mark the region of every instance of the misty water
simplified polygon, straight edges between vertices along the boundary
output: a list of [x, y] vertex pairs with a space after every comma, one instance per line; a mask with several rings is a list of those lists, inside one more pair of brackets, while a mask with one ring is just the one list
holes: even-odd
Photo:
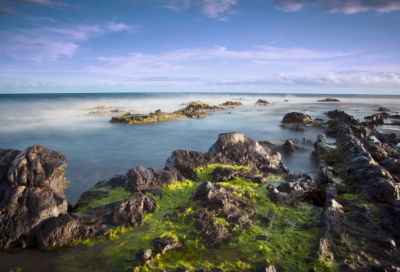
[[[168, 157], [175, 149], [193, 150], [206, 152], [215, 141], [220, 133], [237, 131], [258, 141], [270, 140], [283, 143], [287, 138], [309, 138], [314, 142], [318, 133], [324, 133], [321, 128], [309, 127], [304, 132], [290, 130], [279, 125], [286, 112], [296, 111], [303, 112], [314, 118], [328, 119], [324, 112], [337, 108], [344, 110], [358, 118], [373, 114], [378, 106], [390, 107], [395, 111], [400, 110], [399, 103], [400, 97], [392, 96], [388, 97], [344, 95], [340, 96], [324, 95], [243, 94], [225, 94], [121, 93], [119, 94], [46, 94], [24, 95], [0, 95], [0, 147], [23, 150], [35, 144], [43, 145], [66, 154], [70, 165], [65, 174], [70, 183], [66, 194], [70, 203], [76, 203], [81, 193], [89, 189], [97, 182], [117, 174], [124, 174], [130, 169], [139, 166], [162, 169]], [[109, 121], [113, 115], [89, 116], [89, 110], [81, 110], [98, 106], [113, 106], [133, 109], [140, 113], [147, 113], [160, 109], [168, 113], [183, 108], [182, 104], [197, 100], [216, 105], [241, 97], [242, 106], [217, 112], [213, 115], [203, 119], [187, 119], [140, 125], [113, 124]], [[305, 146], [308, 150], [291, 157], [283, 157], [283, 161], [292, 173], [301, 171], [311, 173], [315, 172], [315, 166], [310, 157], [313, 147]], [[342, 103], [319, 103], [315, 101], [328, 97], [338, 97]], [[258, 98], [266, 99], [273, 104], [266, 106], [254, 106]], [[393, 130], [399, 128], [386, 126]]]

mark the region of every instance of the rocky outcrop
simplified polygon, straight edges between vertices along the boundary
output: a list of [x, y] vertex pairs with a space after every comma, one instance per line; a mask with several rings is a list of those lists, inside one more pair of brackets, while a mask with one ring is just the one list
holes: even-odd
[[390, 112], [391, 110], [385, 107], [379, 107], [376, 111], [386, 112]]
[[227, 101], [222, 104], [224, 106], [239, 106], [243, 105], [243, 103], [239, 101]]
[[[36, 145], [20, 153], [17, 151], [3, 151], [3, 156], [1, 159], [3, 174], [7, 165], [9, 166], [6, 174], [0, 182], [0, 247], [6, 247], [17, 245], [25, 245], [25, 237], [29, 236], [31, 231], [47, 219], [54, 218], [67, 213], [68, 205], [67, 200], [64, 193], [67, 188], [68, 182], [64, 176], [64, 173], [68, 165], [65, 155], [42, 146]], [[13, 157], [12, 163], [8, 164]]]
[[284, 117], [282, 121], [282, 123], [295, 124], [304, 124], [312, 122], [312, 118], [308, 115], [306, 115], [302, 113], [296, 112], [290, 112], [292, 113], [287, 113]]
[[255, 104], [255, 105], [266, 106], [269, 104], [270, 104], [267, 100], [263, 99], [258, 99]]
[[311, 203], [317, 206], [321, 206], [321, 202], [323, 202], [324, 198], [311, 176], [305, 173], [301, 173], [297, 174], [290, 174], [285, 177], [286, 182], [280, 184], [279, 186], [270, 188], [270, 199], [278, 203], [283, 206], [293, 205], [296, 206], [297, 202], [306, 201]]
[[282, 174], [288, 172], [287, 168], [282, 164], [280, 154], [272, 151], [260, 145], [258, 142], [246, 137], [241, 133], [234, 132], [232, 133], [220, 134], [215, 144], [211, 147], [207, 153], [194, 151], [178, 150], [174, 151], [166, 163], [166, 167], [172, 166], [179, 170], [185, 177], [193, 180], [197, 180], [197, 173], [196, 168], [199, 167], [218, 163], [226, 165], [243, 165], [248, 166], [252, 169], [264, 173]]
[[370, 116], [363, 117], [365, 118], [363, 119], [370, 120], [377, 122], [380, 125], [385, 124], [384, 120], [390, 118], [390, 114], [389, 114], [385, 112], [379, 114], [375, 114]]
[[182, 244], [178, 243], [173, 237], [169, 237], [167, 236], [165, 237], [161, 237], [163, 238], [158, 237], [152, 240], [151, 244], [152, 244], [155, 249], [156, 254], [157, 253], [161, 253], [162, 254], [168, 251], [176, 249], [182, 247]]
[[340, 102], [340, 100], [333, 98], [327, 98], [323, 100], [317, 100], [317, 102]]

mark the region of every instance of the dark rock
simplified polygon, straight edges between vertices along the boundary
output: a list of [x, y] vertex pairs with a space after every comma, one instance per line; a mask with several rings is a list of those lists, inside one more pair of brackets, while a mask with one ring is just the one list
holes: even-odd
[[258, 267], [256, 270], [256, 272], [276, 272], [276, 270], [274, 266], [272, 265], [265, 265]]
[[240, 172], [236, 170], [231, 168], [221, 167], [216, 167], [213, 171], [212, 176], [213, 180], [221, 182], [222, 181], [228, 181], [233, 179], [233, 178], [237, 177], [239, 173], [237, 172]]
[[165, 164], [173, 166], [187, 177], [193, 180], [197, 180], [197, 174], [196, 167], [205, 166], [218, 163], [226, 165], [245, 165], [250, 167], [251, 169], [266, 173], [280, 174], [289, 172], [282, 162], [280, 154], [272, 151], [262, 146], [257, 142], [244, 136], [242, 133], [234, 133], [220, 134], [216, 143], [211, 147], [207, 153], [193, 151], [175, 150]]
[[317, 102], [340, 102], [340, 100], [333, 98], [327, 98], [323, 100], [317, 100]]
[[385, 107], [380, 107], [375, 111], [389, 112], [391, 111], [391, 110]]
[[263, 177], [255, 176], [257, 177], [253, 177], [252, 180], [254, 183], [260, 183], [265, 184], [267, 181], [268, 180]]
[[316, 272], [318, 270], [315, 268], [311, 268], [310, 267], [309, 272]]
[[287, 113], [284, 117], [282, 121], [282, 123], [299, 124], [303, 124], [310, 123], [312, 120], [313, 119], [309, 116], [302, 113], [294, 112], [290, 112], [292, 113]]
[[140, 271], [136, 268], [129, 268], [125, 271], [128, 272], [137, 272]]
[[[67, 188], [68, 182], [64, 176], [64, 173], [68, 165], [66, 156], [61, 153], [47, 148], [43, 146], [35, 145], [20, 153], [12, 151], [5, 152], [2, 150], [1, 166], [3, 174], [7, 164], [9, 165], [6, 176], [0, 182], [0, 246], [5, 248], [14, 245], [18, 241], [18, 246], [26, 246], [32, 243], [29, 238], [25, 238], [31, 235], [32, 230], [38, 226], [47, 219], [54, 218], [67, 213], [68, 207], [68, 203], [64, 193]], [[13, 156], [14, 159], [10, 165], [9, 162]]]
[[396, 145], [399, 143], [400, 143], [400, 139], [397, 135], [393, 133], [389, 134], [380, 133], [376, 133], [374, 134], [376, 137], [380, 142], [385, 143]]
[[313, 262], [313, 259], [311, 258], [307, 258], [303, 260], [306, 262], [304, 263], [309, 263]]
[[184, 267], [179, 267], [174, 271], [179, 272], [190, 272], [190, 270]]
[[292, 154], [297, 153], [294, 143], [290, 140], [285, 140], [287, 141], [283, 144], [282, 149], [284, 153], [288, 154]]
[[268, 238], [268, 236], [262, 235], [257, 235], [255, 238], [255, 240], [259, 240], [266, 241]]
[[174, 238], [170, 237], [161, 237], [163, 238], [158, 237], [154, 239], [153, 239], [151, 243], [155, 249], [155, 252], [159, 253], [163, 253], [162, 254], [168, 251], [176, 249], [181, 247], [182, 245], [176, 241], [175, 240]]
[[147, 260], [151, 259], [152, 255], [152, 250], [147, 248], [143, 248], [139, 250], [134, 254], [142, 260]]

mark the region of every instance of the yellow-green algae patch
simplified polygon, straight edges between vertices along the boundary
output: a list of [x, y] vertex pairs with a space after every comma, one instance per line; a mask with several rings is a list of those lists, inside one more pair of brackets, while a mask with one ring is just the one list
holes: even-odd
[[[318, 260], [314, 255], [321, 229], [316, 228], [304, 229], [303, 224], [313, 222], [320, 222], [321, 209], [306, 203], [300, 203], [297, 208], [290, 206], [281, 206], [269, 200], [268, 191], [266, 185], [253, 183], [249, 180], [237, 178], [231, 181], [216, 184], [233, 189], [236, 195], [242, 198], [249, 197], [246, 201], [253, 206], [259, 216], [268, 216], [273, 219], [267, 227], [256, 220], [249, 226], [244, 228], [229, 227], [229, 223], [222, 217], [215, 217], [215, 223], [226, 226], [236, 239], [236, 243], [228, 243], [215, 247], [211, 247], [201, 242], [201, 235], [193, 226], [191, 215], [199, 209], [191, 197], [200, 182], [189, 181], [170, 185], [165, 188], [162, 197], [154, 197], [157, 203], [156, 211], [152, 214], [147, 214], [142, 225], [132, 230], [121, 227], [113, 231], [113, 239], [99, 242], [88, 240], [81, 244], [62, 248], [63, 253], [59, 254], [59, 250], [40, 254], [45, 254], [45, 264], [40, 267], [49, 268], [56, 264], [58, 271], [110, 271], [116, 269], [123, 271], [131, 267], [137, 267], [139, 271], [159, 271], [163, 269], [174, 272], [176, 267], [184, 266], [193, 271], [203, 267], [220, 268], [226, 271], [253, 271], [258, 266], [264, 264], [272, 264], [284, 271], [307, 271], [313, 266], [319, 271], [337, 271], [337, 266]], [[141, 248], [152, 248], [150, 243], [155, 237], [171, 236], [183, 243], [183, 248], [154, 256], [155, 266], [145, 266], [139, 260], [135, 259], [135, 252]], [[214, 165], [198, 169], [200, 179], [210, 179], [213, 169], [223, 165]], [[256, 240], [256, 236], [267, 236], [267, 240]], [[314, 262], [306, 263], [303, 259], [312, 257]], [[234, 166], [238, 169], [249, 169], [244, 166]], [[279, 178], [268, 179], [280, 182]]]
[[211, 164], [204, 167], [199, 167], [195, 170], [197, 170], [198, 181], [210, 180], [211, 182], [212, 178], [212, 172], [213, 172], [215, 168], [219, 167], [230, 168], [237, 170], [243, 169], [244, 170], [250, 170], [250, 168], [249, 166], [231, 165], [215, 164]]
[[109, 196], [101, 199], [93, 199], [87, 202], [86, 205], [80, 207], [73, 212], [76, 213], [81, 213], [90, 211], [97, 207], [101, 205], [107, 204], [116, 201], [121, 201], [126, 199], [130, 197], [132, 194], [131, 192], [125, 190], [124, 188], [120, 187], [110, 188], [112, 187], [103, 187], [99, 188], [95, 188], [98, 190], [108, 191]]

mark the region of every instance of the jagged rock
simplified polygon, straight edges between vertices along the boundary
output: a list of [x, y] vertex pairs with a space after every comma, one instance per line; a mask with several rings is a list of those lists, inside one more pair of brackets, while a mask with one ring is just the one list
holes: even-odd
[[231, 168], [221, 167], [216, 167], [213, 171], [212, 176], [213, 180], [218, 181], [227, 181], [231, 180], [239, 175], [239, 171]]
[[8, 149], [1, 149], [0, 147], [0, 181], [2, 181], [5, 177], [7, 173], [9, 167], [17, 155], [21, 153], [22, 152], [18, 150]]
[[174, 238], [170, 237], [166, 236], [168, 237], [161, 237], [163, 238], [158, 237], [152, 240], [151, 244], [152, 244], [155, 249], [155, 252], [163, 254], [164, 253], [168, 251], [176, 249], [181, 247], [183, 245], [174, 240]]
[[385, 124], [384, 119], [386, 119], [390, 118], [390, 114], [389, 114], [385, 112], [384, 113], [376, 114], [369, 116], [364, 117], [364, 119], [375, 121], [380, 125]]
[[389, 143], [395, 145], [399, 144], [400, 143], [400, 139], [397, 135], [393, 133], [389, 134], [379, 133], [374, 133], [375, 136], [380, 142], [385, 143]]
[[265, 265], [258, 267], [256, 270], [256, 272], [276, 272], [276, 270], [274, 266], [272, 265]]
[[387, 157], [395, 158], [396, 159], [400, 159], [400, 154], [395, 149], [395, 148], [390, 145], [386, 144], [378, 143], [368, 139], [366, 139], [361, 142], [366, 150], [371, 154], [375, 161], [379, 162], [386, 158]]
[[282, 121], [282, 123], [299, 124], [304, 124], [309, 123], [313, 120], [312, 119], [309, 115], [306, 115], [302, 113], [294, 112], [290, 112], [292, 113], [287, 113], [284, 117]]
[[265, 173], [281, 174], [289, 172], [282, 162], [280, 154], [272, 151], [262, 146], [258, 142], [246, 137], [240, 133], [235, 132], [233, 133], [220, 134], [215, 144], [211, 147], [207, 153], [193, 151], [177, 150], [172, 153], [171, 157], [167, 160], [166, 164], [174, 167], [180, 171], [184, 176], [193, 180], [197, 180], [197, 174], [196, 167], [205, 166], [218, 163], [226, 165], [244, 165], [248, 166], [252, 169]]
[[[54, 218], [67, 213], [68, 203], [64, 193], [67, 188], [68, 182], [64, 176], [64, 173], [68, 165], [66, 156], [61, 153], [47, 148], [43, 146], [35, 145], [16, 155], [9, 167], [6, 176], [0, 182], [0, 247], [7, 247], [15, 245], [24, 246], [29, 244], [28, 238], [24, 238], [30, 235], [31, 231], [45, 220], [50, 218]], [[17, 152], [10, 151], [5, 155], [1, 159], [3, 171], [10, 160]]]

